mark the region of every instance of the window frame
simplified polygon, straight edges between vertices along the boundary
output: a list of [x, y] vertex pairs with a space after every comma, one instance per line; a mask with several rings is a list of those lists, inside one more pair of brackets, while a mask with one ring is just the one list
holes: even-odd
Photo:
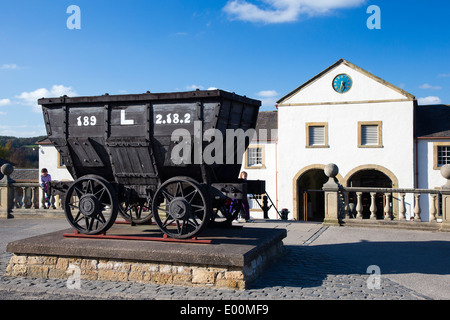
[[[383, 124], [382, 121], [359, 121], [358, 124], [358, 148], [383, 148], [383, 136], [382, 132], [383, 128]], [[362, 130], [363, 126], [377, 126], [378, 128], [378, 144], [364, 145], [362, 143]]]
[[[253, 144], [255, 145], [250, 145], [247, 149], [245, 153], [245, 169], [264, 169], [266, 168], [265, 163], [265, 146], [260, 144]], [[250, 149], [259, 149], [257, 148], [261, 149], [261, 164], [259, 165], [250, 165], [249, 162], [249, 153]]]
[[66, 164], [63, 163], [63, 157], [62, 157], [60, 152], [57, 152], [57, 168], [67, 168]]
[[[306, 123], [306, 148], [329, 148], [329, 144], [328, 133], [329, 133], [328, 128], [328, 122], [308, 122], [310, 123]], [[310, 145], [310, 128], [313, 127], [324, 127], [324, 145]]]
[[439, 147], [450, 147], [450, 142], [434, 142], [433, 145], [433, 169], [435, 170], [439, 170], [443, 167], [441, 166], [439, 166], [438, 159], [438, 153]]

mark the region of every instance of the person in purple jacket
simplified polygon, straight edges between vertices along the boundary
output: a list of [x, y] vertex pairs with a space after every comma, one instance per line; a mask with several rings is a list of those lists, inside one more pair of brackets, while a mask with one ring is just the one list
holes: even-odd
[[50, 206], [50, 197], [48, 187], [48, 182], [51, 182], [51, 176], [46, 168], [43, 168], [41, 171], [41, 186], [43, 189], [47, 205], [46, 209], [48, 209]]
[[[247, 222], [252, 222], [252, 220], [250, 220], [249, 203], [247, 198], [240, 200], [233, 199], [231, 202], [230, 209], [230, 214], [232, 214], [236, 211], [239, 210], [241, 218], [245, 220]], [[247, 180], [247, 176], [248, 176], [247, 172], [243, 171], [242, 171], [239, 178], [242, 179]]]

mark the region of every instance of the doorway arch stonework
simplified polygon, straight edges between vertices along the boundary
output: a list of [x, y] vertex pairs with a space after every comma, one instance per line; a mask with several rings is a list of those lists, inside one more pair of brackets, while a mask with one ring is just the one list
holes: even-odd
[[[298, 195], [297, 184], [299, 180], [303, 175], [309, 171], [314, 170], [321, 170], [323, 171], [326, 165], [320, 164], [313, 164], [308, 166], [307, 166], [297, 172], [292, 181], [293, 185], [293, 216], [294, 220], [300, 220], [298, 206]], [[339, 183], [344, 180], [343, 179], [343, 178], [339, 173], [336, 177]]]
[[[394, 173], [388, 169], [382, 166], [373, 164], [368, 164], [362, 165], [356, 167], [346, 174], [341, 184], [346, 187], [349, 187], [349, 184], [353, 176], [362, 171], [370, 170], [374, 170], [382, 173], [390, 179], [392, 183], [392, 188], [394, 189], [398, 188], [399, 184], [398, 179]], [[399, 197], [398, 193], [393, 193], [392, 200], [392, 212], [394, 217], [398, 217], [399, 207]]]

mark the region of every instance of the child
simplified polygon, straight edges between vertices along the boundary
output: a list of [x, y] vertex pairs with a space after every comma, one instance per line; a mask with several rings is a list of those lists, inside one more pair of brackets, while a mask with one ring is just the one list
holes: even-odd
[[52, 175], [48, 174], [48, 170], [45, 168], [44, 167], [41, 171], [42, 175], [41, 176], [41, 186], [43, 189], [47, 205], [47, 210], [50, 206], [50, 196], [48, 192], [48, 182], [51, 182], [51, 176]]
[[[249, 205], [247, 198], [240, 200], [232, 200], [230, 208], [230, 212], [232, 213], [236, 210], [240, 210], [240, 214], [243, 219], [247, 222], [252, 222], [252, 220], [250, 220]], [[247, 180], [247, 172], [243, 171], [241, 173], [239, 178], [242, 179]]]

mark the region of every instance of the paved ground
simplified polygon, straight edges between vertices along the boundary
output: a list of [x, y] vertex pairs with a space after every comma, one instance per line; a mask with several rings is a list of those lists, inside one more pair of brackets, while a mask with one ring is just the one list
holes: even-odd
[[66, 280], [51, 280], [5, 277], [4, 273], [10, 254], [5, 252], [7, 242], [54, 231], [66, 229], [68, 225], [65, 219], [16, 219], [0, 221], [0, 300], [120, 300], [125, 299], [156, 300], [297, 300], [304, 299], [313, 300], [336, 299], [359, 300], [407, 300], [450, 299], [450, 234], [418, 231], [339, 227], [324, 227], [320, 224], [293, 222], [257, 222], [245, 224], [245, 227], [287, 228], [288, 235], [284, 242], [286, 249], [286, 255], [265, 272], [263, 276], [255, 282], [251, 288], [245, 291], [223, 290], [207, 288], [153, 285], [113, 282], [91, 281], [81, 281], [81, 289], [69, 289]]

